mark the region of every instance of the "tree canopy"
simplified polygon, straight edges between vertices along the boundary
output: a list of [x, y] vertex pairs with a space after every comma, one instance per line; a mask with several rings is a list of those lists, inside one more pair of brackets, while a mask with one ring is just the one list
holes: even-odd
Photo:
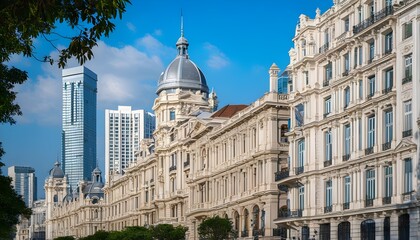
[[[54, 64], [61, 68], [65, 67], [69, 59], [75, 58], [81, 65], [93, 57], [92, 49], [103, 36], [107, 37], [116, 28], [112, 20], [121, 17], [131, 0], [61, 0], [57, 1], [49, 0], [0, 0], [0, 117], [0, 124], [16, 124], [14, 117], [22, 114], [19, 105], [15, 103], [16, 94], [13, 90], [16, 85], [23, 84], [28, 78], [27, 72], [12, 66], [8, 62], [13, 55], [21, 55], [25, 57], [31, 57], [43, 62]], [[26, 208], [22, 200], [11, 187], [9, 178], [2, 176], [0, 171], [0, 238], [9, 238], [9, 233], [13, 231], [13, 226], [18, 223], [18, 215], [30, 215], [30, 210]], [[46, 56], [39, 55], [34, 44], [35, 40], [47, 42], [54, 49], [58, 52], [58, 57]], [[71, 29], [63, 34], [58, 31], [59, 25], [64, 25]], [[57, 46], [57, 38], [68, 44], [61, 48]], [[0, 142], [0, 160], [4, 152]], [[5, 165], [0, 162], [0, 167]]]
[[198, 230], [199, 235], [201, 239], [212, 240], [217, 240], [228, 239], [233, 230], [232, 222], [228, 219], [226, 218], [222, 218], [218, 216], [214, 216], [206, 219], [199, 225]]

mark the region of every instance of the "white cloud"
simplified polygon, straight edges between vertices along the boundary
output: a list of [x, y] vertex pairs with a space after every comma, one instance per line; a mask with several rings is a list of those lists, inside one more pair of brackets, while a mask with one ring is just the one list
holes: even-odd
[[230, 62], [226, 55], [215, 46], [209, 43], [205, 43], [204, 45], [204, 49], [208, 51], [209, 56], [208, 60], [206, 62], [209, 67], [215, 69], [220, 69], [225, 67], [229, 65], [231, 63]]
[[153, 35], [157, 36], [161, 36], [162, 34], [162, 30], [160, 29], [156, 29], [153, 34]]
[[[141, 108], [150, 109], [156, 96], [155, 91], [157, 85], [157, 81], [164, 68], [161, 58], [169, 51], [176, 51], [168, 47], [149, 35], [138, 40], [139, 45], [136, 47], [129, 45], [117, 48], [109, 45], [102, 41], [98, 42], [98, 46], [93, 49], [94, 55], [94, 59], [84, 64], [98, 75], [98, 94], [97, 99], [98, 109], [102, 110], [106, 108], [116, 109], [118, 105], [130, 105], [134, 108]], [[61, 125], [62, 89], [61, 70], [54, 66], [44, 63], [41, 67], [43, 73], [19, 87], [17, 100], [21, 107], [24, 114], [19, 121], [26, 122], [35, 122], [43, 124], [48, 124]], [[79, 65], [72, 59], [67, 65], [70, 67]]]
[[128, 21], [126, 25], [129, 30], [133, 32], [136, 32], [136, 27], [133, 23], [129, 22]]

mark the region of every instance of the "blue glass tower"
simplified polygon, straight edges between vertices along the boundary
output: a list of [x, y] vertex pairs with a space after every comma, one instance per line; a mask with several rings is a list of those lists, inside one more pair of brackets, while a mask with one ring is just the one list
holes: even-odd
[[68, 176], [70, 185], [74, 188], [77, 184], [79, 180], [85, 180], [90, 179], [92, 171], [96, 166], [96, 115], [97, 75], [85, 67], [81, 66], [76, 68], [65, 69], [62, 71], [63, 83], [63, 100], [62, 123], [62, 164], [64, 173]]

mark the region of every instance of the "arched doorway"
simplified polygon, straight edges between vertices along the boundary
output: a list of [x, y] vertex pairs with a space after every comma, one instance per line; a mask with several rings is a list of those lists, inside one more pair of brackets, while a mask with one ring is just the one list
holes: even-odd
[[371, 219], [370, 219], [363, 221], [361, 224], [361, 240], [375, 240], [375, 221]]
[[245, 208], [244, 210], [243, 217], [243, 230], [241, 234], [241, 237], [248, 237], [249, 235], [249, 225], [248, 227], [249, 219], [249, 213], [248, 209]]
[[259, 222], [260, 216], [260, 212], [259, 207], [258, 205], [254, 205], [252, 213], [253, 213], [252, 222], [252, 236], [255, 236], [260, 235], [259, 228], [260, 230], [260, 220]]
[[350, 222], [347, 221], [339, 223], [338, 228], [338, 240], [350, 240]]

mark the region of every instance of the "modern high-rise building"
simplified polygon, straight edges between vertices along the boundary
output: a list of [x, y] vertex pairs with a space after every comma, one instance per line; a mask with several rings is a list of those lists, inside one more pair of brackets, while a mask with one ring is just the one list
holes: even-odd
[[145, 138], [151, 138], [154, 130], [155, 130], [155, 115], [144, 110], [132, 110], [131, 106], [118, 106], [118, 110], [111, 110], [107, 109], [105, 112], [105, 149], [106, 171], [106, 176], [107, 182], [109, 174], [118, 174], [136, 160], [135, 153], [139, 148], [140, 141]]
[[62, 73], [63, 81], [63, 101], [62, 124], [62, 163], [63, 169], [69, 180], [70, 185], [75, 187], [79, 180], [89, 179], [92, 171], [96, 166], [96, 106], [97, 84], [97, 75], [86, 67], [81, 66], [68, 69], [64, 69]]
[[33, 203], [37, 198], [37, 179], [35, 175], [35, 170], [31, 167], [16, 166], [12, 166], [8, 168], [8, 176], [13, 179], [12, 185], [17, 193], [22, 196], [26, 206], [31, 207]]

